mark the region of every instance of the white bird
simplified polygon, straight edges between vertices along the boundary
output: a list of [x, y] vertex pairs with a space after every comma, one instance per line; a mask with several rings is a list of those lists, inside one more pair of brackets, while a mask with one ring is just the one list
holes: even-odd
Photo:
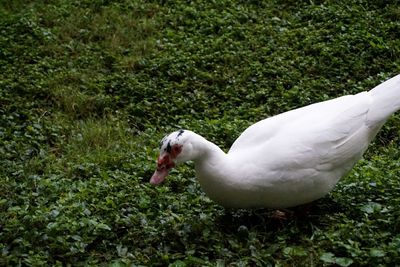
[[362, 156], [371, 141], [388, 118], [400, 108], [400, 74], [368, 91], [345, 96], [296, 109], [259, 121], [245, 130], [233, 144], [228, 153], [223, 152], [219, 147], [201, 136], [189, 130], [176, 131], [163, 138], [160, 145], [160, 154], [157, 160], [157, 168], [150, 181], [151, 185], [161, 183], [176, 164], [192, 160], [195, 164], [196, 175], [202, 188], [211, 199], [225, 207], [240, 208], [266, 207], [271, 208], [287, 208], [311, 202], [324, 196], [333, 189], [339, 180], [351, 170], [354, 165]]

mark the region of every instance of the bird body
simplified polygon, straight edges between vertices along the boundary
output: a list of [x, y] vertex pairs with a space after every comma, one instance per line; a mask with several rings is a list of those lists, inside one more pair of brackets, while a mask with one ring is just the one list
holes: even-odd
[[296, 109], [265, 119], [254, 124], [244, 131], [233, 144], [228, 153], [224, 153], [219, 147], [197, 134], [187, 130], [172, 133], [163, 139], [157, 169], [151, 180], [154, 185], [162, 181], [170, 169], [163, 163], [168, 162], [174, 166], [181, 162], [191, 160], [195, 162], [196, 175], [205, 193], [212, 199], [223, 206], [237, 208], [250, 208], [257, 207], [282, 208], [295, 206], [307, 203], [322, 197], [332, 190], [341, 177], [347, 174], [361, 157], [385, 121], [396, 111], [400, 109], [400, 74], [369, 91], [353, 95], [348, 95]]

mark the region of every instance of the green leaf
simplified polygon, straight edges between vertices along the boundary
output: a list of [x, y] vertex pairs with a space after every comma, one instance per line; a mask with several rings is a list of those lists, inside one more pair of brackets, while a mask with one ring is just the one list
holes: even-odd
[[290, 256], [306, 256], [307, 254], [306, 250], [304, 248], [297, 246], [295, 247], [286, 247], [283, 251], [284, 254]]
[[186, 263], [180, 260], [178, 260], [174, 262], [170, 264], [169, 263], [169, 267], [185, 267], [187, 266]]
[[109, 266], [110, 267], [124, 267], [128, 266], [127, 264], [120, 260], [115, 260], [117, 261], [113, 261]]
[[111, 231], [111, 227], [104, 223], [98, 223], [97, 225], [96, 223], [96, 228], [106, 230]]
[[343, 257], [336, 257], [333, 253], [329, 252], [325, 252], [320, 256], [320, 260], [321, 260], [326, 263], [335, 264], [340, 265], [338, 266], [346, 267], [352, 264], [353, 262], [353, 260], [349, 258]]
[[328, 252], [324, 252], [320, 257], [320, 261], [321, 260], [327, 263], [335, 263], [335, 258], [333, 253]]
[[385, 252], [380, 249], [375, 248], [371, 248], [369, 252], [369, 255], [373, 257], [383, 257], [387, 254]]
[[366, 204], [363, 206], [361, 208], [362, 211], [368, 214], [370, 214], [381, 211], [382, 207], [382, 205], [378, 203], [372, 202], [368, 202], [370, 203]]
[[353, 262], [353, 260], [349, 258], [342, 257], [339, 257], [335, 258], [335, 263], [340, 266], [345, 267], [350, 266]]

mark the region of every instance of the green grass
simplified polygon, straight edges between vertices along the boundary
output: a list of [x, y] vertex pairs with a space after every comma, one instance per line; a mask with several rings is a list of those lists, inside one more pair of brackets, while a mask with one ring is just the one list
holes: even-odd
[[351, 93], [363, 91], [400, 72], [400, 8], [397, 1], [334, 0], [330, 1], [127, 1], [84, 0], [20, 1], [0, 1], [0, 265], [46, 266], [50, 265], [141, 266], [394, 266], [400, 262], [400, 115], [396, 114], [387, 122], [361, 161], [331, 194], [313, 204], [309, 216], [279, 223], [272, 218], [270, 210], [227, 210], [209, 200], [194, 178], [193, 164], [182, 165], [172, 172], [162, 187], [151, 187], [148, 182], [154, 170], [159, 140], [167, 133], [182, 127], [197, 131], [226, 150], [246, 127], [259, 120], [297, 107]]

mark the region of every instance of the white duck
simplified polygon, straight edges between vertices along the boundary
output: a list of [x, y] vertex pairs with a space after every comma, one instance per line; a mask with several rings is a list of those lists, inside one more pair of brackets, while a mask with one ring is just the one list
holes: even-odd
[[400, 109], [400, 74], [369, 91], [353, 95], [344, 96], [293, 110], [259, 121], [244, 131], [234, 143], [228, 153], [224, 153], [219, 147], [196, 133], [186, 130], [175, 131], [162, 139], [160, 154], [157, 161], [157, 169], [151, 178], [151, 184], [160, 184], [176, 164], [191, 160], [195, 162], [196, 175], [203, 189], [210, 198], [225, 207], [240, 208], [266, 207], [271, 208], [283, 208], [296, 206], [316, 200], [330, 192], [338, 181], [349, 172], [365, 151], [368, 145], [391, 114]]

